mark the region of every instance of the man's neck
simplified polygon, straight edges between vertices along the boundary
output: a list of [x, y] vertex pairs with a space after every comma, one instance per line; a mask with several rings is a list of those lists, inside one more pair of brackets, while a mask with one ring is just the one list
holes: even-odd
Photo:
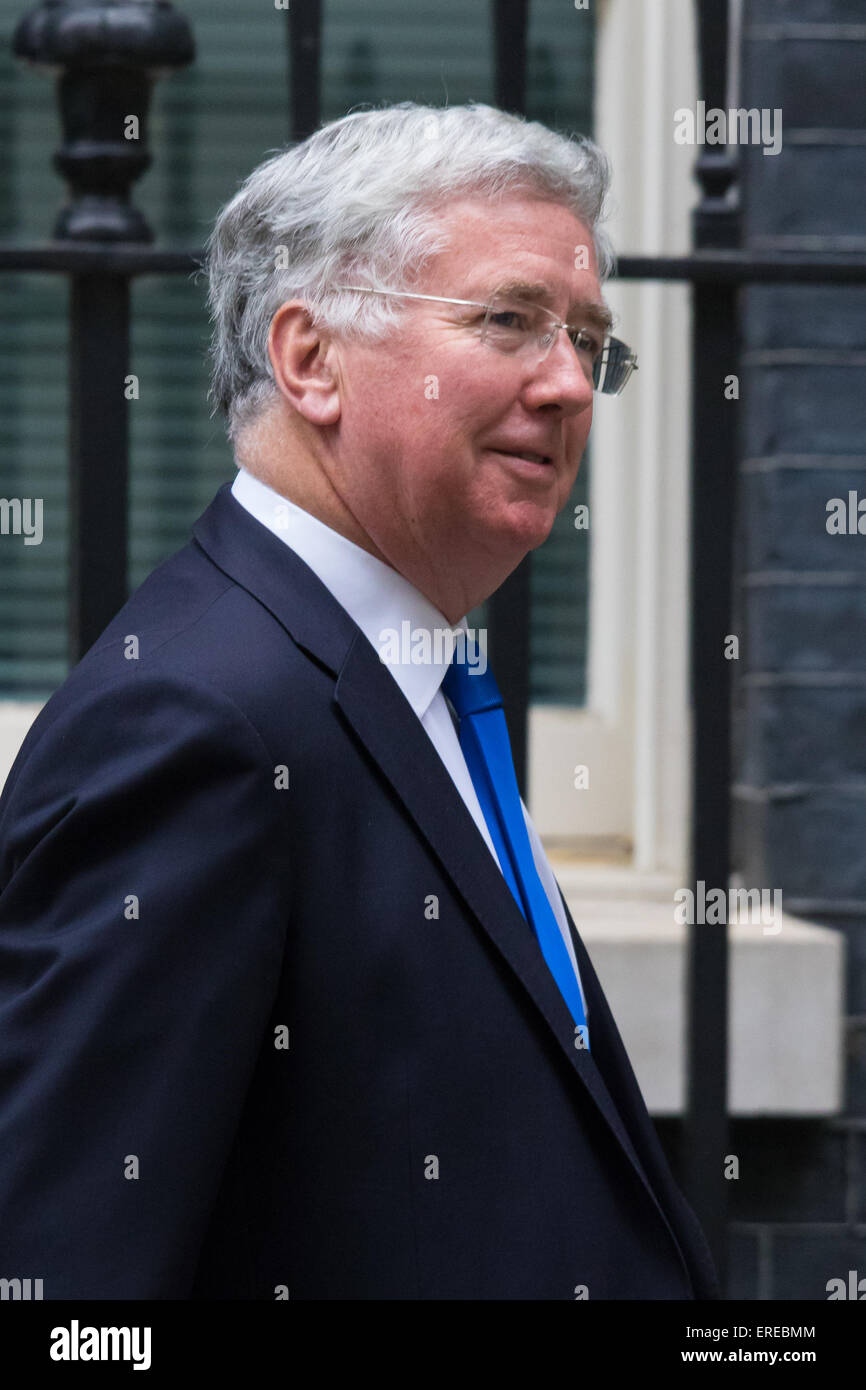
[[235, 450], [235, 461], [238, 467], [244, 469], [280, 496], [293, 503], [338, 533], [386, 564], [390, 564], [386, 556], [381, 553], [336, 492], [326, 475], [321, 470], [285, 463], [280, 466], [273, 465], [262, 449], [249, 446]]
[[[235, 451], [235, 462], [274, 491], [401, 574], [444, 614], [449, 622], [457, 622], [479, 601], [466, 594], [429, 592], [439, 587], [397, 566], [378, 548], [338, 494], [315, 454], [310, 454], [301, 440], [288, 444], [276, 421], [265, 419], [238, 441]], [[457, 613], [454, 618], [448, 616], [451, 611]]]

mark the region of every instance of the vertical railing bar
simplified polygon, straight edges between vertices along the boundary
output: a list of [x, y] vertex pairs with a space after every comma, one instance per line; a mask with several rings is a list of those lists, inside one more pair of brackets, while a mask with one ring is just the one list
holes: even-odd
[[[737, 286], [696, 282], [692, 291], [691, 596], [690, 668], [693, 718], [692, 767], [691, 885], [694, 909], [687, 939], [687, 1093], [683, 1132], [684, 1188], [706, 1234], [724, 1290], [727, 1264], [727, 1186], [724, 1161], [728, 1152], [728, 923], [707, 923], [698, 908], [704, 889], [721, 888], [727, 898], [730, 864], [730, 802], [731, 758], [730, 663], [724, 645], [732, 624], [732, 573], [737, 439], [735, 406], [724, 395], [725, 376], [737, 372]], [[694, 250], [736, 248], [739, 240], [735, 165], [725, 148], [703, 148], [695, 166], [703, 197], [693, 218]], [[701, 96], [708, 106], [725, 106], [728, 95], [728, 4], [713, 0], [697, 0]]]
[[128, 548], [128, 426], [125, 381], [129, 370], [130, 282], [127, 276], [112, 274], [91, 274], [70, 276], [70, 316], [69, 487], [70, 659], [73, 664], [81, 658], [126, 600]]
[[321, 84], [322, 0], [303, 0], [286, 10], [286, 34], [288, 53], [288, 96], [290, 141], [301, 142], [317, 130], [320, 124]]

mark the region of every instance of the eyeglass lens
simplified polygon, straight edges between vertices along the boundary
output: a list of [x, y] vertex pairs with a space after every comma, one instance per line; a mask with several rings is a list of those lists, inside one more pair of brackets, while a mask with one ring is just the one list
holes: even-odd
[[[501, 351], [511, 353], [522, 352], [535, 347], [545, 356], [555, 335], [549, 316], [538, 306], [508, 298], [493, 298], [485, 317], [482, 340]], [[608, 337], [601, 352], [592, 364], [592, 377], [594, 388], [604, 394], [619, 395], [634, 369], [635, 360], [628, 346], [616, 338]]]

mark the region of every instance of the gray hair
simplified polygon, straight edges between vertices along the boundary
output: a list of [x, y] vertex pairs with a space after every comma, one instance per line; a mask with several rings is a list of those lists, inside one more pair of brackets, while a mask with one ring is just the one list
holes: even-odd
[[560, 136], [542, 125], [479, 103], [437, 109], [407, 101], [381, 108], [357, 111], [327, 125], [296, 146], [273, 153], [251, 173], [219, 213], [205, 250], [209, 310], [212, 323], [210, 400], [225, 414], [231, 440], [278, 395], [267, 350], [270, 322], [282, 303], [297, 297], [306, 301], [313, 321], [336, 335], [369, 342], [381, 340], [405, 310], [405, 301], [334, 291], [333, 286], [347, 279], [379, 288], [410, 289], [430, 258], [447, 247], [449, 241], [436, 222], [435, 209], [451, 197], [477, 192], [493, 199], [524, 189], [565, 205], [590, 228], [601, 280], [613, 271], [612, 245], [600, 225], [611, 174], [605, 153], [586, 136]]

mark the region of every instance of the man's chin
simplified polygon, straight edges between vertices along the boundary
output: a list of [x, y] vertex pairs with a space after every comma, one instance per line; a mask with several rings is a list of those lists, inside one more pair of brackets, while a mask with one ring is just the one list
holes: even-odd
[[544, 504], [540, 500], [522, 499], [511, 503], [504, 509], [498, 525], [495, 529], [497, 540], [504, 550], [515, 556], [514, 565], [518, 564], [525, 554], [541, 546], [548, 538], [552, 530], [558, 510], [553, 501]]

